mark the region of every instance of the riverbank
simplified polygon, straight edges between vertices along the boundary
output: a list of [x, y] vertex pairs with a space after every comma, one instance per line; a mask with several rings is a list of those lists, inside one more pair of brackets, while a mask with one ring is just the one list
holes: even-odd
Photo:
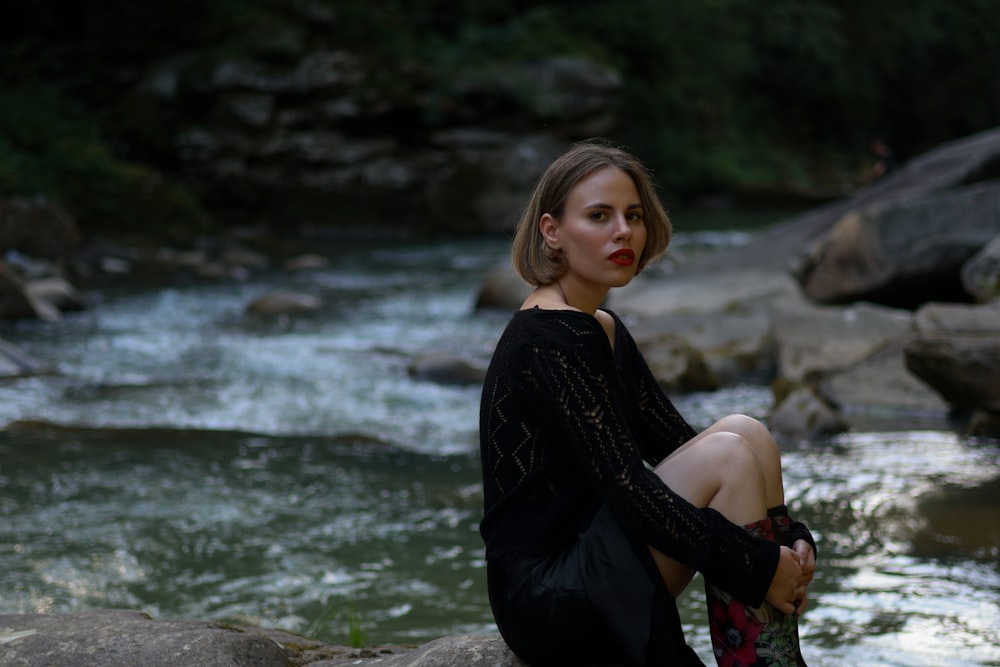
[[196, 667], [340, 667], [346, 665], [378, 665], [382, 667], [429, 665], [436, 667], [466, 667], [477, 664], [499, 667], [523, 667], [525, 663], [512, 654], [498, 634], [460, 635], [447, 637], [418, 646], [349, 647], [329, 644], [279, 630], [253, 626], [182, 620], [158, 620], [138, 611], [105, 610], [63, 614], [0, 615], [0, 665], [25, 667], [176, 667], [181, 664]]

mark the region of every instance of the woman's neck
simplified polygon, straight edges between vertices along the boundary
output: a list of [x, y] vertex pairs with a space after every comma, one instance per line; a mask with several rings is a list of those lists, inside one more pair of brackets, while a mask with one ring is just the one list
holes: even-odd
[[577, 310], [594, 315], [606, 296], [607, 289], [598, 294], [592, 290], [583, 290], [568, 281], [561, 279], [550, 284], [538, 287], [528, 298], [522, 308], [539, 307], [545, 309], [568, 309]]

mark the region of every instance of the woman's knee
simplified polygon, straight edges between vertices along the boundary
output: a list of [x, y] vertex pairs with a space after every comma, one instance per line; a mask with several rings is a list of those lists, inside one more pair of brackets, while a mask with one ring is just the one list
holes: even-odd
[[719, 420], [713, 427], [721, 431], [728, 431], [743, 437], [760, 457], [780, 460], [780, 452], [773, 436], [767, 427], [757, 419], [743, 414], [731, 414]]
[[736, 433], [725, 431], [711, 431], [702, 434], [683, 449], [659, 464], [654, 470], [659, 477], [677, 493], [699, 506], [704, 506], [722, 487], [733, 484], [735, 480], [751, 481], [762, 475], [760, 471], [761, 464], [746, 439]]
[[769, 484], [765, 469], [753, 446], [740, 434], [722, 431], [714, 434], [705, 440], [705, 444], [715, 450], [716, 457], [713, 462], [718, 480], [718, 488], [708, 505], [720, 511], [731, 520], [738, 523], [747, 523], [761, 517], [767, 506]]
[[771, 505], [783, 504], [784, 499], [782, 467], [780, 450], [773, 436], [765, 425], [758, 420], [742, 414], [732, 414], [719, 420], [713, 428], [717, 427], [738, 434], [746, 440], [761, 466], [767, 484], [767, 502]]
[[734, 432], [742, 436], [753, 443], [759, 441], [766, 441], [773, 442], [773, 438], [769, 430], [762, 422], [757, 419], [744, 414], [734, 413], [726, 416], [718, 420], [713, 426], [721, 430]]

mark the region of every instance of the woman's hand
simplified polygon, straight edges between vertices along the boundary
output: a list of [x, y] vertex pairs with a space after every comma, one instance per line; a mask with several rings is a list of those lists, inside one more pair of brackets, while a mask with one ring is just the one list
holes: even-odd
[[799, 539], [794, 543], [793, 548], [798, 557], [802, 572], [799, 583], [798, 593], [793, 603], [796, 608], [795, 613], [800, 616], [805, 610], [808, 602], [807, 586], [811, 583], [816, 570], [816, 563], [815, 554], [810, 544], [807, 541]]
[[786, 614], [793, 614], [797, 612], [796, 601], [802, 606], [805, 596], [805, 587], [803, 583], [804, 572], [800, 559], [800, 553], [782, 545], [780, 549], [779, 563], [765, 598], [766, 601], [780, 611]]

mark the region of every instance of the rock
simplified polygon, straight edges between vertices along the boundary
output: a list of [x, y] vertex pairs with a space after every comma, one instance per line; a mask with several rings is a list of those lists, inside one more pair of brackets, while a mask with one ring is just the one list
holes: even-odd
[[0, 252], [15, 249], [26, 255], [51, 259], [65, 259], [80, 245], [81, 235], [75, 219], [60, 205], [42, 198], [0, 198]]
[[963, 287], [977, 302], [984, 303], [996, 298], [1000, 297], [1000, 233], [981, 250], [963, 265], [961, 272], [961, 279]]
[[[842, 218], [870, 210], [905, 211], [909, 201], [936, 202], [942, 211], [966, 210], [968, 218], [996, 215], [996, 182], [989, 181], [1000, 158], [1000, 127], [945, 144], [911, 160], [899, 170], [848, 197], [811, 210], [756, 233], [746, 245], [684, 259], [665, 272], [654, 266], [611, 296], [609, 305], [627, 320], [637, 339], [667, 333], [680, 337], [699, 350], [720, 386], [774, 375], [775, 415], [781, 421], [797, 403], [782, 404], [789, 395], [800, 390], [799, 408], [805, 409], [805, 400], [819, 402], [819, 411], [833, 410], [835, 420], [867, 424], [869, 413], [926, 418], [938, 423], [946, 404], [925, 381], [910, 370], [899, 349], [909, 330], [911, 311], [866, 305], [818, 307], [810, 301], [790, 272], [809, 247], [815, 247]], [[974, 240], [954, 255], [962, 257], [951, 266], [953, 284], [972, 246], [983, 247], [997, 235], [977, 229], [965, 229]], [[822, 419], [798, 415], [788, 431], [807, 432]], [[673, 221], [678, 232], [685, 230], [682, 217]], [[959, 287], [954, 290], [966, 301], [970, 292]], [[945, 246], [930, 251], [947, 255]]]
[[818, 382], [817, 393], [819, 397], [840, 410], [856, 415], [888, 416], [893, 415], [920, 415], [946, 423], [950, 406], [932, 388], [908, 370], [905, 363], [902, 340], [893, 340], [888, 345], [845, 369], [826, 373]]
[[220, 217], [264, 221], [286, 230], [293, 226], [320, 226], [345, 229], [391, 229], [408, 233], [477, 233], [512, 229], [524, 197], [536, 178], [569, 141], [585, 136], [606, 135], [615, 123], [615, 100], [624, 82], [619, 71], [584, 57], [554, 57], [524, 64], [479, 68], [445, 84], [446, 93], [428, 98], [425, 91], [435, 89], [434, 75], [413, 62], [400, 61], [401, 77], [412, 75], [414, 86], [383, 91], [371, 62], [345, 51], [325, 49], [303, 50], [280, 60], [258, 56], [155, 68], [137, 88], [183, 115], [192, 109], [211, 111], [186, 117], [169, 141], [179, 170]]
[[768, 425], [777, 438], [792, 440], [806, 440], [819, 436], [836, 434], [848, 430], [849, 424], [839, 413], [807, 387], [798, 387], [791, 391], [772, 412], [768, 419]]
[[185, 667], [337, 667], [349, 665], [464, 667], [479, 665], [486, 667], [528, 667], [515, 656], [498, 634], [470, 634], [444, 637], [419, 646], [396, 646], [358, 649], [328, 644], [275, 629], [192, 620], [156, 620], [141, 612], [128, 610], [93, 610], [68, 614], [26, 614], [0, 615], [0, 663], [6, 667]]
[[25, 291], [29, 299], [36, 303], [43, 302], [61, 312], [78, 311], [85, 309], [85, 301], [82, 295], [64, 279], [56, 277], [30, 281], [26, 284]]
[[485, 377], [486, 371], [485, 366], [477, 365], [466, 359], [447, 354], [427, 354], [418, 357], [411, 362], [408, 367], [408, 374], [416, 379], [451, 385], [481, 385]]
[[853, 211], [842, 218], [823, 239], [803, 255], [795, 272], [805, 294], [819, 303], [846, 303], [863, 300], [904, 308], [913, 308], [932, 300], [953, 301], [969, 300], [960, 280], [963, 264], [1000, 233], [1000, 183], [976, 185], [918, 199], [881, 205]]
[[[650, 341], [665, 335], [684, 340], [687, 346], [695, 349], [710, 378], [700, 384], [703, 388], [727, 386], [741, 382], [768, 382], [775, 376], [776, 352], [773, 331], [773, 320], [767, 308], [744, 307], [736, 306], [718, 312], [700, 313], [686, 312], [642, 318], [630, 329], [638, 345], [645, 355]], [[678, 386], [657, 374], [657, 378], [665, 387]]]
[[917, 311], [904, 349], [906, 367], [933, 388], [953, 407], [964, 410], [981, 411], [1000, 416], [1000, 300], [985, 305], [929, 304]]
[[289, 290], [275, 290], [256, 298], [247, 305], [245, 312], [249, 314], [260, 315], [281, 315], [294, 314], [315, 311], [321, 307], [321, 301], [313, 296]]
[[637, 342], [645, 359], [658, 383], [667, 391], [689, 392], [714, 390], [718, 388], [718, 383], [708, 368], [700, 352], [684, 339], [670, 334], [664, 334], [659, 336], [644, 339], [641, 343]]
[[0, 319], [6, 319], [10, 320], [39, 318], [53, 321], [59, 319], [59, 311], [43, 301], [38, 301], [31, 298], [22, 280], [4, 263], [0, 261]]
[[[529, 667], [527, 663], [518, 658], [507, 646], [503, 639], [497, 634], [469, 634], [441, 638], [430, 642], [414, 650], [385, 656], [375, 654], [369, 659], [362, 659], [349, 664], [367, 665], [368, 664], [389, 667], [416, 667], [420, 666], [433, 667]], [[330, 667], [346, 664], [343, 660], [313, 662], [311, 667]]]
[[814, 380], [825, 374], [849, 368], [881, 350], [905, 335], [911, 320], [911, 314], [905, 311], [866, 304], [859, 304], [847, 308], [825, 307], [806, 305], [793, 310], [778, 310], [775, 314], [775, 336], [778, 348], [778, 378], [795, 385]]
[[198, 621], [155, 621], [149, 616], [138, 611], [102, 610], [60, 615], [38, 614], [0, 615], [0, 664], [11, 667], [171, 667], [179, 665], [203, 667], [288, 667], [293, 652], [261, 634], [222, 624]]
[[465, 127], [436, 133], [433, 137], [434, 144], [449, 155], [445, 164], [436, 163], [422, 195], [435, 228], [476, 235], [485, 231], [507, 233], [515, 228], [524, 199], [547, 166], [565, 147], [565, 143], [546, 135], [529, 133], [513, 134], [474, 127]]
[[507, 263], [489, 270], [484, 277], [475, 302], [475, 310], [499, 310], [513, 312], [519, 309], [526, 298], [530, 295], [532, 288], [523, 281], [510, 264]]

